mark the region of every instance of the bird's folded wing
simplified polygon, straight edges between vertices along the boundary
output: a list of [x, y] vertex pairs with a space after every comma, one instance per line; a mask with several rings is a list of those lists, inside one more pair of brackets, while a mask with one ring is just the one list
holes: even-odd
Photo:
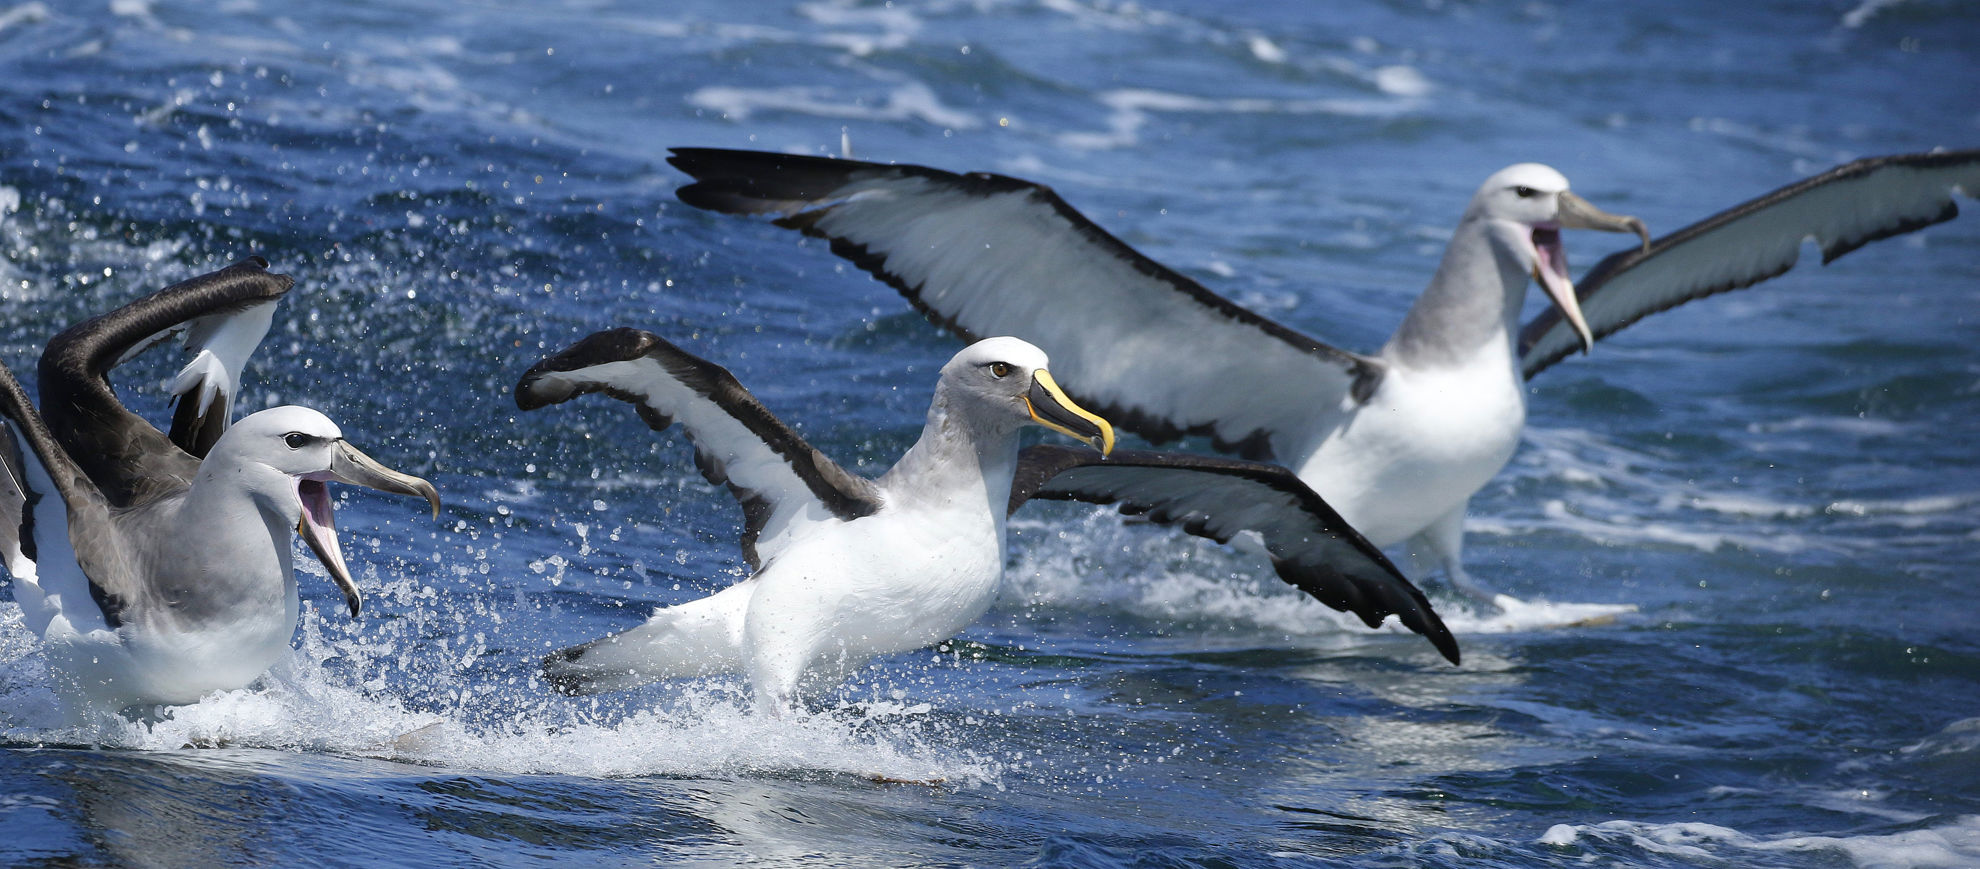
[[[243, 366], [270, 326], [275, 305], [294, 283], [288, 276], [268, 273], [265, 259], [251, 257], [219, 271], [192, 278], [71, 327], [50, 340], [40, 360], [39, 375], [42, 415], [65, 448], [113, 505], [127, 506], [188, 485], [200, 459], [228, 425]], [[170, 436], [127, 409], [118, 399], [108, 377], [111, 369], [181, 328], [187, 332], [187, 348], [196, 355], [171, 386], [178, 397]]]
[[1456, 641], [1422, 593], [1376, 548], [1289, 470], [1275, 465], [1180, 453], [1117, 451], [1104, 458], [1095, 450], [1041, 444], [1023, 450], [1012, 491], [1010, 511], [1035, 498], [1119, 505], [1121, 512], [1180, 527], [1189, 533], [1223, 542], [1246, 530], [1261, 535], [1280, 577], [1330, 607], [1355, 614], [1373, 628], [1393, 613], [1408, 628], [1424, 636], [1452, 663], [1460, 661]]
[[[1646, 316], [1702, 297], [1747, 287], [1786, 272], [1796, 263], [1804, 240], [1813, 239], [1821, 248], [1825, 264], [1868, 243], [1952, 219], [1959, 212], [1951, 196], [1956, 189], [1970, 196], [1980, 195], [1980, 149], [1862, 159], [1761, 196], [1652, 242], [1647, 250], [1633, 248], [1610, 255], [1589, 271], [1577, 285], [1581, 308], [1595, 337], [1604, 337]], [[1521, 330], [1522, 371], [1529, 378], [1579, 349], [1579, 338], [1552, 306]]]
[[23, 548], [21, 535], [28, 491], [25, 481], [24, 460], [14, 426], [0, 421], [0, 559], [11, 576], [34, 575], [34, 562], [27, 557]]
[[1076, 398], [1123, 427], [1159, 442], [1199, 432], [1252, 456], [1285, 455], [1350, 396], [1365, 399], [1381, 376], [1381, 365], [1268, 321], [1146, 257], [1098, 227], [1045, 187], [1011, 177], [758, 152], [678, 148], [669, 161], [697, 180], [677, 192], [688, 205], [729, 213], [778, 215], [777, 225], [831, 240], [831, 249], [898, 290], [931, 320], [968, 340], [1007, 335], [1029, 340], [1051, 355], [1053, 372], [1078, 388]]
[[23, 495], [17, 526], [6, 529], [8, 568], [14, 579], [14, 594], [29, 629], [44, 637], [52, 621], [60, 617], [79, 633], [117, 628], [125, 607], [136, 601], [141, 589], [127, 563], [128, 551], [120, 539], [105, 499], [50, 433], [11, 371], [0, 365], [0, 414], [7, 430], [5, 461], [0, 463], [9, 484]]
[[806, 522], [852, 519], [872, 514], [880, 507], [880, 493], [871, 481], [848, 472], [815, 449], [763, 407], [725, 368], [690, 354], [654, 334], [626, 327], [596, 333], [532, 367], [515, 387], [518, 406], [527, 411], [597, 391], [633, 404], [642, 418], [656, 431], [678, 422], [695, 445], [697, 464], [709, 482], [727, 486], [743, 505], [745, 524], [741, 547], [753, 568], [774, 557], [793, 528]]

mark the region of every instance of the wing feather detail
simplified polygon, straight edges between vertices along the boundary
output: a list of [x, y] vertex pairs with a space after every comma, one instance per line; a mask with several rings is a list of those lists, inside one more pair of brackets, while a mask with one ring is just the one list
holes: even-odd
[[53, 436], [11, 371], [0, 365], [0, 414], [8, 431], [5, 471], [22, 498], [6, 565], [14, 580], [14, 596], [22, 608], [25, 625], [44, 638], [57, 618], [79, 633], [117, 629], [126, 606], [137, 601], [142, 590], [126, 557], [127, 550], [110, 516], [110, 504]]
[[[1324, 412], [1370, 395], [1383, 370], [1375, 359], [1343, 351], [1255, 314], [1141, 254], [1080, 214], [1047, 187], [1005, 176], [758, 152], [677, 148], [669, 161], [697, 180], [676, 192], [689, 205], [727, 213], [777, 216], [776, 225], [830, 240], [832, 251], [895, 288], [930, 320], [969, 341], [1000, 335], [1018, 336], [1046, 350], [1063, 382], [1080, 385], [1076, 399], [1127, 429], [1160, 443], [1188, 434], [1209, 434], [1223, 447], [1254, 457], [1294, 454], [1314, 429], [1332, 427], [1338, 415]], [[1179, 347], [1190, 348], [1188, 364], [1178, 361]]]
[[[1789, 271], [1799, 259], [1802, 242], [1812, 238], [1820, 247], [1826, 264], [1866, 244], [1952, 219], [1959, 213], [1952, 194], [1980, 195], [1980, 149], [1871, 158], [1856, 161], [1769, 193], [1653, 241], [1647, 251], [1633, 248], [1607, 256], [1585, 275], [1576, 288], [1583, 312], [1596, 338], [1607, 336], [1649, 315], [1701, 298], [1750, 286]], [[1550, 307], [1521, 329], [1522, 370], [1528, 379], [1579, 349], [1579, 341], [1556, 309]]]
[[[294, 285], [291, 277], [267, 272], [268, 261], [254, 256], [218, 271], [195, 277], [68, 328], [49, 341], [38, 367], [42, 413], [48, 428], [111, 504], [123, 508], [185, 489], [198, 467], [198, 460], [226, 428], [242, 366], [265, 334], [276, 302]], [[189, 329], [188, 345], [198, 355], [173, 384], [180, 397], [171, 436], [124, 408], [109, 379], [110, 370], [178, 329]]]
[[1393, 614], [1408, 628], [1424, 636], [1454, 665], [1461, 659], [1456, 641], [1423, 594], [1380, 552], [1289, 470], [1276, 465], [1180, 453], [1117, 451], [1105, 459], [1095, 450], [1041, 444], [1022, 451], [1009, 506], [1012, 513], [1027, 500], [1038, 498], [1118, 506], [1122, 513], [1181, 528], [1191, 534], [1225, 543], [1244, 530], [1261, 534], [1280, 578], [1334, 609], [1355, 614], [1373, 628]]
[[854, 519], [874, 513], [881, 507], [881, 494], [872, 482], [847, 471], [815, 449], [768, 411], [723, 367], [693, 355], [651, 333], [626, 327], [596, 333], [530, 368], [515, 388], [518, 406], [527, 411], [596, 391], [633, 404], [643, 420], [657, 432], [678, 422], [694, 444], [697, 467], [711, 483], [728, 487], [742, 505], [745, 523], [741, 546], [750, 564], [758, 569], [781, 549], [793, 528], [808, 522]]

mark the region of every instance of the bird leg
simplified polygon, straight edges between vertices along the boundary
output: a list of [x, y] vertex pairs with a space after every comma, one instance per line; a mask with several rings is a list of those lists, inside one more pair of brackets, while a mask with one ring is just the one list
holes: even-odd
[[1434, 567], [1442, 572], [1447, 582], [1456, 590], [1474, 601], [1495, 611], [1504, 609], [1496, 600], [1500, 596], [1471, 579], [1462, 564], [1463, 523], [1468, 505], [1468, 500], [1437, 520], [1410, 539], [1410, 556], [1420, 575], [1426, 574]]

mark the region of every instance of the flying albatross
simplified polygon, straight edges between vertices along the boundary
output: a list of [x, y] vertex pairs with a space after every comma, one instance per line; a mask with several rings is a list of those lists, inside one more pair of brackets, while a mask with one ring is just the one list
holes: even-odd
[[[930, 319], [967, 340], [986, 334], [1019, 335], [1050, 352], [1081, 398], [1152, 442], [1208, 433], [1220, 448], [1286, 464], [1378, 546], [1407, 542], [1420, 572], [1439, 566], [1453, 586], [1488, 604], [1499, 599], [1468, 578], [1461, 564], [1462, 524], [1468, 499], [1509, 461], [1524, 427], [1526, 378], [1651, 313], [1766, 280], [1793, 267], [1804, 239], [1817, 240], [1827, 262], [1867, 243], [1950, 219], [1957, 213], [1951, 192], [1980, 193], [1980, 150], [1859, 160], [1729, 209], [1653, 242], [1639, 220], [1602, 213], [1571, 192], [1559, 171], [1533, 163], [1497, 171], [1474, 193], [1430, 282], [1388, 342], [1372, 355], [1342, 350], [1256, 314], [1140, 254], [1077, 212], [1047, 187], [1005, 176], [747, 151], [678, 148], [669, 161], [696, 180], [677, 193], [689, 205], [725, 213], [774, 215], [776, 225], [830, 240], [832, 250], [895, 288]], [[1571, 228], [1634, 232], [1644, 243], [1602, 259], [1576, 286], [1570, 282], [1559, 232]], [[1529, 280], [1538, 281], [1553, 304], [1521, 329], [1519, 318]]]
[[[1025, 341], [1001, 336], [973, 343], [943, 367], [920, 438], [887, 473], [873, 480], [854, 475], [812, 447], [755, 399], [727, 370], [645, 331], [623, 328], [596, 333], [530, 368], [515, 388], [518, 406], [528, 411], [597, 391], [625, 401], [656, 431], [678, 422], [693, 443], [698, 467], [711, 483], [727, 486], [743, 506], [742, 549], [754, 575], [711, 596], [658, 610], [644, 625], [546, 656], [542, 671], [551, 685], [570, 694], [622, 690], [659, 679], [745, 673], [760, 709], [790, 709], [807, 692], [828, 688], [876, 656], [921, 648], [952, 637], [986, 611], [996, 596], [1003, 570], [1006, 516], [1031, 497], [1108, 503], [1221, 540], [1250, 529], [1263, 535], [1285, 579], [1337, 609], [1355, 612], [1373, 627], [1392, 613], [1457, 663], [1456, 642], [1418, 590], [1289, 472], [1275, 466], [1209, 457], [1113, 452], [1112, 426], [1069, 400], [1047, 371], [1047, 355]], [[1019, 451], [1019, 430], [1032, 423], [1098, 444], [1098, 451], [1046, 444]]]
[[[244, 687], [286, 653], [300, 613], [289, 535], [299, 533], [343, 592], [352, 617], [360, 611], [360, 596], [336, 540], [328, 480], [426, 498], [438, 516], [439, 496], [428, 482], [382, 466], [344, 440], [338, 427], [318, 411], [294, 406], [265, 410], [228, 425], [243, 365], [269, 328], [275, 305], [294, 283], [256, 257], [173, 286], [70, 328], [50, 340], [41, 357], [39, 412], [11, 372], [0, 366], [0, 412], [5, 418], [7, 480], [21, 497], [18, 522], [0, 529], [0, 543], [27, 626], [42, 638], [56, 686], [74, 718], [133, 706], [192, 703], [210, 691]], [[153, 427], [118, 401], [108, 371], [136, 353], [182, 329], [195, 358], [170, 385], [177, 398], [169, 435]]]

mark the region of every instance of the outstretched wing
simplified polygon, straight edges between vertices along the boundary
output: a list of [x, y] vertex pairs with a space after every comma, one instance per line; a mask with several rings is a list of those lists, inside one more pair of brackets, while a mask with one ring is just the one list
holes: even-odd
[[[1951, 194], [1980, 195], [1980, 149], [1874, 158], [1856, 161], [1775, 191], [1715, 215], [1653, 242], [1647, 250], [1633, 248], [1607, 256], [1583, 277], [1576, 291], [1589, 326], [1597, 338], [1616, 332], [1643, 317], [1706, 296], [1747, 287], [1786, 272], [1797, 262], [1802, 241], [1813, 238], [1821, 247], [1825, 264], [1866, 244], [1952, 219], [1959, 212]], [[1522, 370], [1528, 378], [1579, 349], [1579, 339], [1552, 306], [1521, 329]]]
[[676, 193], [689, 205], [729, 213], [778, 215], [777, 225], [831, 240], [831, 249], [895, 288], [930, 319], [970, 341], [1007, 334], [1029, 340], [1051, 355], [1054, 372], [1080, 389], [1076, 398], [1124, 428], [1160, 442], [1188, 433], [1206, 433], [1250, 456], [1289, 455], [1315, 426], [1330, 426], [1345, 398], [1371, 395], [1382, 369], [1373, 359], [1337, 349], [1254, 314], [1141, 254], [1095, 225], [1044, 186], [1005, 176], [758, 152], [678, 148], [669, 161], [697, 180]]
[[[198, 462], [228, 425], [243, 365], [269, 328], [276, 302], [294, 285], [289, 276], [267, 273], [268, 262], [252, 256], [227, 268], [182, 282], [64, 330], [49, 342], [40, 360], [39, 375], [42, 413], [51, 432], [113, 506], [127, 506], [183, 489], [197, 470]], [[120, 403], [107, 376], [112, 368], [179, 329], [187, 330], [187, 346], [196, 356], [171, 386], [178, 397], [169, 437]]]
[[1372, 628], [1392, 614], [1413, 631], [1423, 635], [1454, 665], [1460, 660], [1456, 641], [1422, 593], [1382, 554], [1293, 473], [1281, 466], [1181, 453], [1117, 451], [1104, 458], [1095, 450], [1041, 444], [1022, 451], [1009, 506], [1012, 513], [1028, 499], [1039, 498], [1119, 505], [1121, 512], [1180, 527], [1192, 534], [1226, 543], [1242, 530], [1261, 534], [1279, 577], [1328, 606], [1355, 614]]
[[0, 365], [0, 417], [4, 417], [6, 454], [0, 468], [7, 477], [5, 484], [23, 497], [14, 525], [5, 538], [8, 571], [14, 578], [14, 597], [22, 608], [25, 624], [41, 637], [58, 621], [80, 634], [118, 628], [124, 608], [136, 602], [142, 590], [128, 566], [127, 550], [110, 518], [110, 505], [52, 435], [10, 371]]
[[656, 335], [629, 327], [598, 332], [530, 368], [516, 386], [517, 405], [525, 411], [569, 400], [584, 393], [600, 392], [633, 404], [642, 418], [657, 432], [678, 421], [695, 445], [697, 465], [709, 482], [727, 486], [742, 504], [746, 524], [740, 544], [752, 568], [777, 555], [794, 524], [829, 519], [849, 520], [872, 514], [881, 506], [879, 490], [871, 481], [848, 472], [812, 447], [768, 411], [723, 367], [692, 355]]

